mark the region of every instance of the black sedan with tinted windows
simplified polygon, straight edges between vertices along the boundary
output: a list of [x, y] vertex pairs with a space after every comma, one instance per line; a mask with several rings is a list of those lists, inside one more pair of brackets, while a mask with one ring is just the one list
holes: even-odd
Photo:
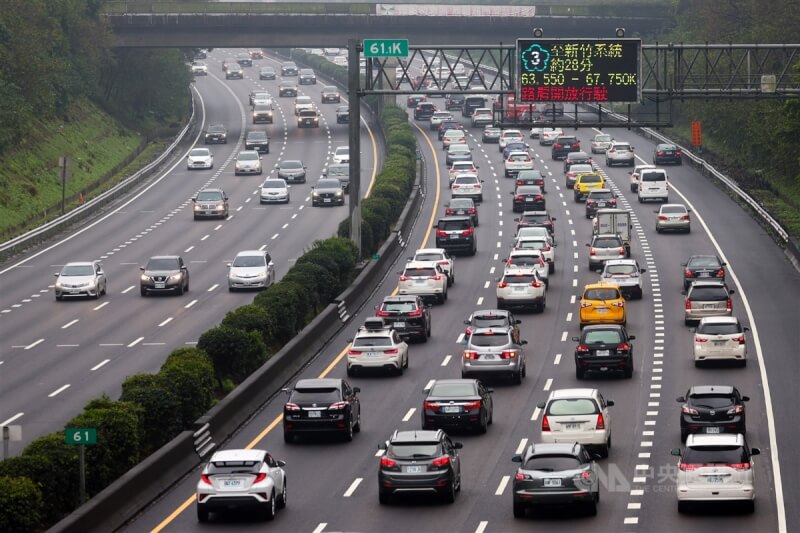
[[749, 396], [742, 396], [735, 386], [695, 386], [690, 388], [685, 395], [676, 399], [682, 404], [680, 421], [681, 435], [681, 441], [685, 442], [689, 434], [694, 433], [712, 434], [727, 433], [746, 433], [745, 402], [749, 401]]
[[327, 433], [332, 432], [340, 434], [348, 441], [352, 441], [354, 432], [359, 432], [361, 426], [359, 388], [350, 386], [348, 382], [342, 379], [325, 378], [327, 379], [303, 379], [298, 381], [292, 389], [282, 389], [289, 397], [283, 408], [283, 420], [284, 440], [288, 443], [294, 442], [295, 435], [320, 432]]
[[493, 389], [485, 387], [482, 382], [476, 379], [437, 379], [427, 392], [423, 405], [421, 416], [423, 429], [470, 429], [485, 433], [493, 420], [493, 406], [492, 395]]
[[605, 324], [603, 325], [586, 325], [579, 336], [572, 337], [573, 341], [578, 342], [575, 352], [576, 378], [582, 380], [588, 372], [610, 373], [621, 372], [626, 379], [632, 377], [634, 366], [632, 341], [636, 337], [628, 334], [623, 325]]
[[663, 143], [657, 145], [654, 150], [653, 157], [653, 164], [656, 165], [669, 163], [670, 164], [682, 165], [682, 153], [679, 147], [675, 144]]
[[297, 85], [292, 81], [281, 81], [279, 85], [279, 97], [296, 97], [298, 93]]
[[335, 178], [320, 178], [316, 186], [312, 187], [312, 207], [323, 206], [339, 206], [344, 205], [345, 201], [344, 196], [344, 191], [340, 181]]
[[717, 255], [692, 255], [688, 261], [682, 264], [684, 271], [684, 279], [683, 284], [684, 290], [687, 290], [692, 283], [698, 280], [709, 281], [725, 281], [725, 268], [726, 264]]
[[416, 295], [397, 295], [393, 296], [386, 296], [376, 312], [377, 316], [382, 318], [390, 326], [403, 338], [414, 337], [426, 343], [431, 334], [431, 323], [430, 304], [424, 303], [421, 297]]
[[617, 204], [616, 195], [609, 189], [601, 188], [603, 189], [594, 189], [590, 190], [585, 203], [585, 214], [586, 218], [593, 218], [599, 209], [604, 208], [616, 208]]
[[516, 191], [510, 193], [513, 197], [513, 212], [522, 212], [530, 210], [545, 210], [546, 204], [543, 193], [540, 187], [532, 185], [524, 185], [516, 188]]
[[540, 170], [522, 170], [517, 173], [515, 180], [515, 186], [530, 185], [535, 185], [540, 187], [543, 193], [545, 190], [545, 179]]
[[479, 223], [477, 206], [472, 198], [453, 198], [445, 204], [445, 216], [471, 216], [476, 227]]

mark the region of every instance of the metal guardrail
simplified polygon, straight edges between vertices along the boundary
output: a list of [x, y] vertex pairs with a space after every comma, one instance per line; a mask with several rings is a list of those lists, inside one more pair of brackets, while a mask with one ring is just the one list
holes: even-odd
[[48, 233], [59, 230], [76, 220], [81, 216], [85, 215], [114, 198], [118, 193], [144, 177], [153, 169], [165, 160], [182, 141], [194, 122], [196, 112], [194, 98], [191, 98], [192, 105], [191, 114], [187, 123], [170, 146], [156, 159], [115, 186], [80, 206], [63, 215], [34, 229], [0, 244], [0, 255], [14, 248], [30, 244], [36, 239], [42, 237]]

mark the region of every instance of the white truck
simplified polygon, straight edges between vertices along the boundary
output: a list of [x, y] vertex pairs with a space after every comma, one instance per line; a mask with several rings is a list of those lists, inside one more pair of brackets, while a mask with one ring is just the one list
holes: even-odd
[[633, 236], [631, 214], [628, 210], [620, 209], [602, 208], [597, 210], [596, 214], [593, 220], [593, 234], [611, 234], [615, 233], [619, 235], [624, 245], [626, 253], [626, 257], [630, 257], [630, 247]]

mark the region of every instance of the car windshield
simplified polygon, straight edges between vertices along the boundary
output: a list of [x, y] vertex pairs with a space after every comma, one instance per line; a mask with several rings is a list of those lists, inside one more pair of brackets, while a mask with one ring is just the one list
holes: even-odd
[[432, 267], [409, 267], [404, 270], [404, 276], [409, 277], [432, 277], [437, 275], [436, 269]]
[[559, 472], [567, 470], [572, 470], [581, 468], [582, 464], [577, 457], [570, 455], [543, 455], [539, 456], [534, 456], [530, 458], [525, 462], [524, 469], [529, 470], [545, 472]]
[[205, 149], [194, 149], [190, 152], [190, 156], [197, 157], [204, 157], [210, 155], [210, 154], [209, 150]]
[[302, 162], [294, 160], [286, 160], [288, 161], [283, 161], [281, 164], [281, 168], [284, 169], [294, 170], [303, 168]]
[[465, 383], [437, 383], [430, 389], [430, 396], [447, 397], [461, 397], [477, 395], [475, 384], [472, 382], [467, 382]]
[[253, 131], [248, 133], [248, 139], [251, 140], [262, 140], [267, 138], [267, 136], [266, 132], [257, 131]]
[[417, 304], [414, 302], [384, 302], [382, 306], [382, 311], [399, 312], [405, 313], [409, 312], [417, 310]]
[[610, 300], [622, 298], [621, 297], [618, 289], [614, 288], [596, 288], [594, 289], [588, 289], [584, 294], [583, 300]]
[[511, 343], [510, 338], [508, 333], [477, 332], [471, 335], [469, 341], [469, 346], [488, 347], [494, 347], [505, 346]]
[[677, 150], [677, 149], [676, 145], [670, 144], [661, 144], [657, 146], [657, 150], [664, 151]]
[[234, 260], [232, 267], [261, 267], [266, 265], [266, 261], [264, 255], [244, 255], [242, 256], [237, 256]]
[[470, 224], [469, 220], [464, 219], [464, 220], [459, 219], [453, 220], [443, 219], [438, 221], [437, 228], [442, 231], [465, 230], [470, 229]]
[[716, 445], [712, 446], [693, 446], [685, 449], [681, 462], [685, 464], [697, 464], [706, 465], [717, 464], [724, 465], [748, 463], [749, 460], [743, 447], [739, 446], [723, 446]]
[[325, 87], [324, 89], [323, 87], [322, 93], [329, 94], [336, 93], [337, 91], [337, 89], [333, 87]]
[[94, 275], [94, 268], [90, 265], [73, 265], [69, 266], [65, 266], [60, 274], [63, 276], [89, 276]]
[[696, 333], [706, 335], [729, 335], [742, 333], [742, 328], [740, 324], [736, 323], [702, 323], [697, 327]]
[[174, 258], [154, 258], [149, 260], [146, 266], [146, 270], [156, 271], [161, 270], [178, 270], [179, 268], [178, 260]]
[[575, 164], [570, 167], [570, 173], [575, 173], [575, 174], [592, 172], [593, 170], [592, 166], [588, 164]]
[[279, 86], [291, 88], [294, 87], [294, 83], [291, 81], [282, 81]]
[[685, 214], [687, 211], [684, 206], [665, 206], [661, 208], [661, 214]]
[[593, 183], [602, 183], [603, 179], [601, 176], [592, 174], [585, 174], [587, 175], [583, 175], [580, 177], [580, 181], [582, 184]]
[[396, 443], [389, 446], [387, 455], [399, 459], [407, 459], [431, 457], [440, 455], [439, 451], [440, 447], [438, 443], [430, 443], [417, 442], [413, 443]]
[[319, 179], [317, 186], [318, 189], [332, 189], [340, 187], [340, 183], [338, 179]]
[[209, 132], [218, 133], [224, 132], [225, 130], [224, 126], [218, 125], [210, 125], [207, 131]]
[[238, 156], [238, 160], [243, 161], [258, 160], [260, 156], [256, 153], [252, 152], [241, 152]]
[[611, 137], [610, 135], [598, 134], [600, 135], [596, 135], [594, 140], [597, 142], [609, 142], [611, 141]]
[[335, 176], [349, 176], [349, 166], [334, 165], [330, 165], [328, 169], [328, 175]]
[[572, 415], [583, 415], [596, 414], [598, 411], [594, 400], [586, 398], [577, 398], [573, 399], [558, 399], [553, 401], [549, 404], [547, 414], [555, 416]]
[[691, 268], [702, 268], [706, 267], [717, 268], [721, 266], [717, 258], [708, 256], [709, 257], [694, 257], [689, 260], [687, 266]]
[[353, 348], [362, 348], [381, 347], [392, 348], [392, 343], [391, 338], [385, 335], [375, 336], [356, 337], [353, 342]]
[[349, 147], [337, 147], [335, 151], [336, 156], [337, 155], [348, 155], [349, 153]]
[[622, 246], [621, 239], [614, 237], [603, 237], [594, 239], [592, 244], [592, 248], [617, 248]]
[[576, 138], [574, 137], [560, 137], [555, 140], [559, 144], [571, 144], [576, 143], [578, 142]]
[[694, 285], [689, 294], [689, 300], [706, 301], [726, 301], [728, 298], [728, 291], [722, 286], [698, 286]]
[[612, 264], [605, 267], [605, 273], [611, 275], [625, 275], [632, 274], [638, 272], [638, 271], [635, 265], [625, 264]]
[[262, 67], [260, 71], [263, 73], [270, 73], [274, 72], [274, 68], [272, 67]]
[[339, 392], [337, 388], [295, 388], [292, 392], [290, 396], [289, 402], [294, 402], [331, 403], [338, 401], [341, 399]]
[[263, 183], [262, 188], [266, 188], [285, 189], [286, 187], [286, 183], [282, 180], [267, 180]]
[[622, 342], [620, 331], [610, 330], [600, 330], [598, 331], [586, 331], [583, 344], [591, 345], [594, 344], [618, 344]]
[[694, 394], [689, 397], [691, 406], [712, 409], [719, 409], [729, 407], [735, 403], [732, 397], [726, 394]]
[[527, 215], [523, 215], [522, 221], [531, 223], [544, 222], [548, 222], [550, 217], [546, 214], [541, 214], [531, 215]]
[[198, 193], [197, 198], [198, 201], [218, 201], [223, 199], [222, 193], [218, 191], [202, 191]]

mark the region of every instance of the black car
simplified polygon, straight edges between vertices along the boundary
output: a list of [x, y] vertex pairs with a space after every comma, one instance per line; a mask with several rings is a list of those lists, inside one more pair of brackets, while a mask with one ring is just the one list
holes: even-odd
[[521, 339], [520, 334], [519, 325], [523, 322], [515, 318], [512, 312], [507, 310], [491, 309], [484, 309], [482, 310], [477, 310], [471, 314], [469, 318], [464, 321], [467, 326], [465, 332], [465, 336], [467, 341], [473, 330], [481, 328], [504, 328], [509, 329], [514, 342], [519, 344]]
[[317, 185], [312, 188], [312, 207], [323, 206], [339, 206], [344, 205], [345, 201], [344, 192], [340, 181], [335, 178], [322, 178], [318, 180]]
[[682, 153], [680, 149], [677, 145], [673, 144], [662, 143], [657, 145], [654, 150], [653, 157], [653, 164], [656, 165], [668, 163], [672, 164], [681, 165], [682, 163]]
[[298, 68], [296, 64], [292, 61], [287, 61], [282, 63], [281, 68], [281, 76], [298, 76]]
[[295, 83], [291, 81], [282, 81], [279, 85], [279, 97], [295, 97], [298, 95], [298, 91], [297, 87]]
[[259, 80], [276, 80], [276, 72], [274, 67], [269, 66], [265, 66], [260, 68], [259, 73]]
[[336, 108], [336, 118], [337, 124], [349, 124], [349, 106], [345, 105], [341, 105]]
[[413, 337], [426, 343], [431, 334], [431, 322], [430, 305], [423, 302], [421, 297], [414, 295], [396, 295], [394, 296], [386, 296], [376, 312], [377, 317], [381, 317], [404, 339]]
[[181, 256], [155, 256], [150, 258], [145, 266], [140, 267], [141, 274], [140, 279], [140, 294], [144, 297], [152, 293], [170, 292], [181, 295], [189, 291], [189, 270]]
[[227, 131], [226, 127], [222, 124], [215, 123], [209, 125], [204, 136], [204, 140], [205, 144], [218, 144], [216, 143], [227, 144]]
[[536, 210], [525, 210], [520, 217], [514, 219], [517, 224], [517, 230], [523, 227], [533, 227], [537, 226], [546, 227], [552, 236], [554, 233], [554, 223], [557, 219], [550, 215], [549, 211], [545, 210], [540, 211]]
[[588, 325], [583, 328], [580, 336], [572, 337], [572, 340], [579, 343], [575, 350], [576, 379], [583, 380], [587, 372], [598, 372], [602, 373], [621, 372], [625, 378], [632, 378], [634, 366], [632, 341], [636, 336], [628, 335], [625, 327], [617, 324], [604, 324], [602, 325]]
[[524, 454], [512, 457], [513, 462], [520, 463], [512, 482], [513, 513], [515, 518], [524, 518], [528, 506], [559, 505], [580, 505], [586, 507], [590, 515], [595, 515], [600, 497], [599, 490], [599, 478], [594, 461], [599, 455], [589, 454], [582, 444], [576, 443], [537, 443], [529, 446]]
[[393, 495], [403, 493], [433, 493], [442, 497], [445, 502], [451, 503], [455, 501], [456, 494], [461, 488], [461, 479], [460, 458], [457, 450], [462, 448], [461, 442], [453, 442], [442, 430], [432, 431], [410, 430], [412, 431], [395, 431], [382, 447], [385, 451], [380, 460], [378, 479], [379, 503], [389, 504]]
[[592, 164], [592, 157], [588, 154], [582, 151], [578, 151], [576, 152], [571, 152], [567, 154], [564, 160], [564, 173], [568, 172], [572, 165], [579, 164]]
[[687, 290], [692, 283], [697, 280], [712, 281], [725, 281], [726, 272], [725, 269], [726, 264], [717, 255], [692, 255], [687, 262], [681, 264], [684, 268], [683, 289]]
[[551, 150], [551, 158], [554, 160], [559, 160], [567, 157], [568, 153], [580, 151], [580, 141], [573, 135], [562, 135], [557, 137], [553, 143]]
[[321, 95], [321, 103], [340, 103], [341, 99], [340, 94], [337, 88], [332, 86], [326, 86], [322, 88]]
[[430, 120], [430, 118], [437, 110], [436, 106], [430, 102], [420, 102], [416, 107], [414, 111], [414, 120]]
[[472, 198], [453, 198], [445, 204], [445, 216], [468, 216], [472, 217], [475, 226], [479, 225], [477, 206]]
[[277, 170], [278, 177], [287, 181], [287, 183], [295, 182], [304, 183], [306, 182], [306, 168], [301, 160], [283, 160], [274, 166]]
[[325, 378], [327, 379], [303, 379], [298, 381], [292, 389], [282, 389], [289, 397], [283, 408], [283, 424], [284, 442], [289, 443], [294, 442], [294, 437], [299, 434], [332, 432], [341, 434], [347, 441], [352, 441], [354, 432], [359, 432], [361, 419], [360, 401], [357, 394], [361, 391], [358, 387], [351, 387], [348, 382], [342, 379]]
[[241, 65], [236, 64], [232, 64], [227, 67], [226, 73], [226, 79], [244, 79], [244, 72]]
[[251, 57], [248, 53], [244, 52], [237, 55], [237, 59], [236, 60], [239, 65], [243, 67], [253, 67], [253, 62]]
[[482, 143], [489, 143], [493, 144], [498, 143], [503, 129], [497, 127], [491, 126], [486, 126], [483, 131], [482, 136]]
[[510, 193], [513, 197], [513, 212], [522, 212], [530, 210], [545, 210], [546, 206], [546, 202], [542, 191], [540, 187], [532, 185], [523, 185], [517, 187], [515, 191]]
[[459, 252], [463, 252], [469, 255], [475, 255], [477, 248], [477, 243], [475, 227], [471, 216], [453, 216], [438, 219], [436, 230], [436, 247], [445, 249], [450, 253]]
[[445, 96], [445, 110], [462, 109], [464, 104], [465, 98], [465, 94], [449, 94]]
[[253, 109], [252, 118], [254, 124], [259, 123], [273, 123], [273, 114], [274, 116], [273, 108], [271, 103], [261, 103], [253, 105]]
[[564, 104], [560, 102], [549, 102], [542, 105], [541, 113], [545, 116], [549, 116], [553, 117], [558, 116], [564, 116]]
[[689, 434], [696, 433], [710, 434], [729, 433], [746, 433], [745, 402], [749, 401], [749, 396], [742, 396], [734, 386], [693, 386], [687, 392], [685, 396], [677, 397], [677, 401], [682, 404], [680, 422], [681, 442], [685, 442]]
[[515, 180], [515, 188], [524, 185], [535, 185], [540, 187], [543, 192], [545, 191], [545, 179], [540, 170], [522, 170], [517, 173]]
[[298, 85], [316, 85], [317, 81], [316, 75], [312, 69], [300, 69], [298, 75]]
[[303, 109], [298, 112], [297, 121], [297, 128], [319, 128], [319, 117], [318, 113], [316, 109]]
[[423, 430], [434, 429], [454, 429], [458, 430], [471, 429], [486, 433], [488, 426], [492, 424], [493, 418], [493, 402], [492, 397], [493, 389], [485, 387], [482, 382], [476, 379], [442, 379], [434, 382], [430, 389], [426, 390], [426, 396], [423, 402], [421, 414], [422, 426]]
[[439, 126], [437, 131], [439, 140], [442, 140], [446, 131], [450, 129], [464, 130], [463, 125], [459, 122], [454, 119], [452, 120], [445, 120], [441, 122]]
[[586, 218], [593, 218], [599, 209], [604, 208], [616, 208], [617, 204], [616, 195], [609, 189], [601, 188], [603, 189], [591, 189], [585, 202], [585, 214]]
[[255, 150], [264, 153], [269, 153], [269, 138], [266, 132], [262, 131], [251, 131], [247, 133], [245, 141], [245, 150]]

